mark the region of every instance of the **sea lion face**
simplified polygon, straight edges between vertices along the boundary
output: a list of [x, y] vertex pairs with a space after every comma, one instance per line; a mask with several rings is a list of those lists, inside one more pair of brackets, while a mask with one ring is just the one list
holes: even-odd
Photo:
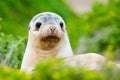
[[45, 50], [45, 49], [47, 50], [52, 49], [56, 46], [60, 44], [61, 40], [65, 40], [61, 38], [64, 38], [65, 36], [65, 32], [66, 32], [65, 28], [65, 24], [62, 18], [58, 15], [54, 13], [48, 12], [43, 12], [45, 13], [41, 13], [37, 15], [34, 17], [33, 18], [30, 23], [29, 28], [29, 37], [31, 37], [33, 39], [34, 43], [33, 43], [35, 47], [37, 47]]

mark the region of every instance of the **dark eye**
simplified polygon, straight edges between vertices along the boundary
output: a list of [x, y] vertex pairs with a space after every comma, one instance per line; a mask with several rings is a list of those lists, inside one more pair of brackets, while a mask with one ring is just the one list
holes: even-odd
[[42, 24], [43, 23], [37, 22], [35, 26], [36, 26], [36, 29], [39, 29]]
[[63, 27], [63, 23], [61, 21], [60, 26], [62, 29]]

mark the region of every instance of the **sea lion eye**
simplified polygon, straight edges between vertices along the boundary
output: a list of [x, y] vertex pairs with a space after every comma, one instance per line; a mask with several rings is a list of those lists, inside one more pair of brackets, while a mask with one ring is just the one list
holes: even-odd
[[37, 22], [35, 26], [37, 30], [38, 29], [39, 29], [42, 24], [43, 23]]
[[63, 27], [63, 23], [61, 21], [60, 26], [62, 29]]

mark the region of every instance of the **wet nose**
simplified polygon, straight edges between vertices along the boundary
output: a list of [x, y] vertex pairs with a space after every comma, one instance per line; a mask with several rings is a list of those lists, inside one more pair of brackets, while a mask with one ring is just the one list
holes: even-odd
[[50, 27], [50, 30], [53, 34], [56, 29], [56, 27], [52, 27], [54, 26]]

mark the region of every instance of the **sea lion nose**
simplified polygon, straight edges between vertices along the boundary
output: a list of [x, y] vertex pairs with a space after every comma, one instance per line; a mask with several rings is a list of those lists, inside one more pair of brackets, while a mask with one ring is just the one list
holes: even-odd
[[55, 26], [51, 26], [50, 29], [50, 30], [53, 34], [56, 29], [56, 27]]

